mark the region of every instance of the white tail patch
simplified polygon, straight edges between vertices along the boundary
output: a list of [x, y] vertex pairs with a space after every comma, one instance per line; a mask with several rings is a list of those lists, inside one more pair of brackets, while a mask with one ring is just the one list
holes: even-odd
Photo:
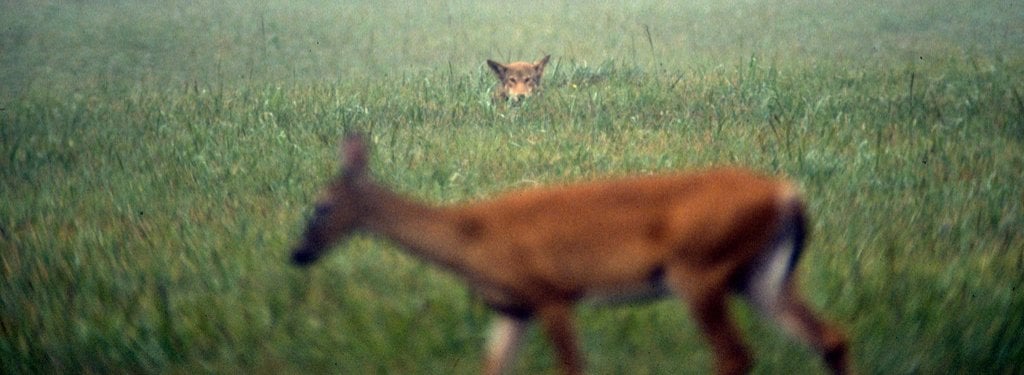
[[775, 237], [763, 254], [755, 263], [750, 273], [745, 292], [753, 304], [763, 313], [770, 315], [775, 314], [784, 302], [787, 285], [796, 263], [796, 259], [800, 254], [796, 253], [803, 244], [796, 241], [803, 241], [801, 230], [798, 216], [802, 204], [797, 190], [791, 185], [785, 183], [779, 195], [780, 224]]
[[777, 310], [781, 302], [781, 298], [784, 294], [787, 282], [792, 270], [792, 259], [795, 249], [792, 236], [787, 236], [776, 241], [772, 244], [772, 248], [767, 251], [752, 271], [747, 285], [746, 292], [752, 303], [763, 313], [771, 313]]
[[527, 321], [515, 319], [506, 316], [498, 315], [492, 324], [489, 340], [488, 349], [488, 356], [485, 373], [489, 375], [493, 375], [504, 374], [515, 358], [523, 335], [527, 326]]

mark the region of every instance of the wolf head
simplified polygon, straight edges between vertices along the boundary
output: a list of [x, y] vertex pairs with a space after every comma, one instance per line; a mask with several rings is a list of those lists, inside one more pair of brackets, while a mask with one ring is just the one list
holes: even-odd
[[544, 69], [549, 60], [550, 54], [535, 62], [512, 62], [507, 64], [503, 64], [492, 60], [487, 60], [487, 64], [496, 75], [500, 82], [499, 86], [495, 88], [494, 99], [506, 100], [510, 99], [515, 100], [530, 96], [539, 90], [540, 83]]

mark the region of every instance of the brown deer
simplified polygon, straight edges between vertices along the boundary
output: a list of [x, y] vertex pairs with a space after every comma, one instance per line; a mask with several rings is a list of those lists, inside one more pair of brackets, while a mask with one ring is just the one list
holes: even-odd
[[486, 374], [502, 374], [513, 360], [528, 322], [537, 319], [555, 349], [562, 374], [581, 374], [585, 366], [574, 336], [573, 306], [582, 299], [616, 300], [659, 297], [672, 293], [685, 301], [713, 350], [718, 374], [747, 373], [752, 363], [739, 331], [730, 318], [727, 297], [737, 293], [793, 337], [817, 350], [833, 373], [847, 372], [847, 341], [839, 330], [817, 318], [797, 294], [793, 272], [803, 248], [807, 228], [803, 203], [791, 184], [740, 169], [712, 169], [701, 172], [634, 177], [509, 192], [489, 200], [443, 207], [428, 205], [402, 196], [375, 182], [367, 168], [367, 148], [361, 136], [349, 136], [343, 141], [341, 172], [326, 188], [291, 259], [296, 265], [308, 265], [320, 258], [332, 245], [359, 229], [394, 241], [413, 254], [444, 267], [465, 279], [488, 306], [497, 312], [484, 369]]

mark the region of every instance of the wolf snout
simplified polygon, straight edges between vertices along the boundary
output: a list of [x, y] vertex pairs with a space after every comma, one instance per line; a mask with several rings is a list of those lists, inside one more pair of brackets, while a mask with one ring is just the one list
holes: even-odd
[[515, 103], [523, 101], [528, 95], [524, 94], [511, 94], [507, 96], [510, 101]]

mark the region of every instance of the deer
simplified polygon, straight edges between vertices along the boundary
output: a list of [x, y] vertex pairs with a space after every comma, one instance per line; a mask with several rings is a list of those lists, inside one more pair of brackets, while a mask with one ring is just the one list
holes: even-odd
[[493, 198], [445, 205], [428, 204], [403, 195], [375, 181], [368, 168], [368, 147], [363, 136], [356, 134], [342, 138], [340, 172], [325, 187], [289, 260], [297, 266], [310, 266], [341, 241], [356, 232], [371, 233], [395, 243], [413, 255], [459, 276], [489, 309], [495, 311], [481, 372], [501, 375], [510, 369], [529, 323], [537, 320], [555, 352], [560, 374], [582, 374], [585, 361], [577, 345], [573, 309], [580, 301], [644, 301], [674, 296], [685, 302], [712, 351], [717, 374], [741, 374], [749, 371], [753, 360], [729, 311], [728, 298], [737, 295], [749, 302], [757, 313], [815, 351], [834, 374], [848, 373], [848, 342], [840, 329], [816, 316], [797, 292], [794, 272], [809, 232], [804, 202], [793, 183], [738, 167], [713, 167], [696, 171], [618, 177], [508, 191]]

